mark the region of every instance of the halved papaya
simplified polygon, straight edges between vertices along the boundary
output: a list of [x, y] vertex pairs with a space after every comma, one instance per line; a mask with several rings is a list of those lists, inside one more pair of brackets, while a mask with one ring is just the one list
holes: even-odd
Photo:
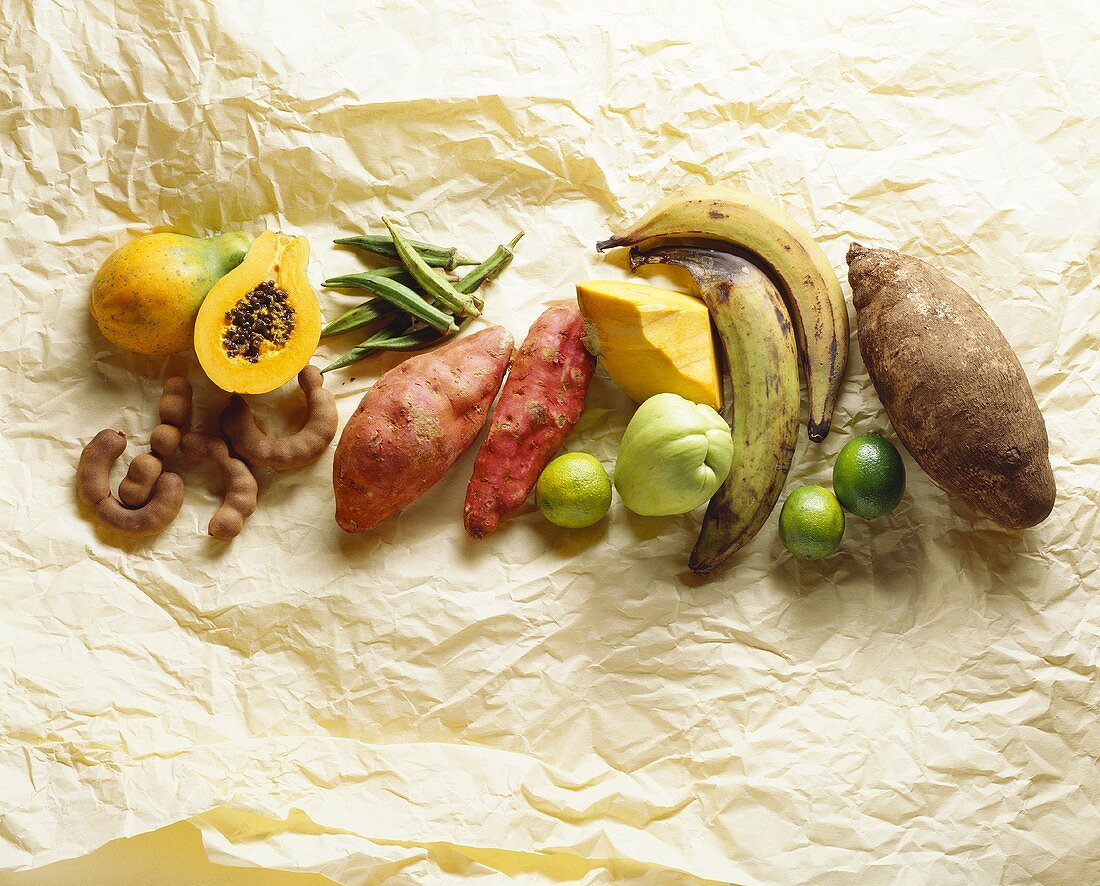
[[217, 282], [203, 301], [195, 326], [195, 350], [203, 370], [218, 387], [230, 392], [253, 394], [269, 392], [295, 377], [310, 359], [320, 340], [321, 318], [319, 305], [306, 273], [310, 246], [304, 237], [293, 237], [267, 230], [256, 238], [241, 264]]

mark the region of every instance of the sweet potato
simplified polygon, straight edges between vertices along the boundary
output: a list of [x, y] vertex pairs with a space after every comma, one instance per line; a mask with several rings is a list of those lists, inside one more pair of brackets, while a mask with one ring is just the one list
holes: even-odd
[[518, 352], [493, 415], [488, 434], [478, 454], [466, 495], [464, 521], [467, 532], [477, 539], [495, 531], [501, 520], [515, 512], [526, 500], [544, 467], [561, 447], [580, 415], [597, 360], [582, 345], [584, 320], [575, 306], [552, 306], [536, 320]]
[[411, 358], [388, 372], [368, 391], [342, 433], [334, 458], [333, 478], [337, 523], [347, 532], [367, 532], [412, 502], [437, 482], [473, 442], [483, 426], [507, 368], [514, 342], [506, 328], [494, 326], [425, 354]]
[[965, 291], [922, 260], [886, 249], [869, 249], [854, 243], [846, 254], [857, 317], [859, 347], [871, 378], [897, 434], [917, 462], [938, 485], [1008, 528], [1024, 528], [1043, 521], [1053, 508], [1057, 489], [1049, 460], [1046, 426], [1017, 356], [993, 321]]

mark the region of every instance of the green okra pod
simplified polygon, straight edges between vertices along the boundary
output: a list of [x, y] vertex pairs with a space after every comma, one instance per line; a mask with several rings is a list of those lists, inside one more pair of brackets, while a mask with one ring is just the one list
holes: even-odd
[[453, 317], [431, 304], [420, 294], [396, 280], [367, 273], [330, 278], [323, 285], [330, 288], [359, 288], [368, 291], [427, 324], [441, 333], [457, 331]]
[[390, 220], [383, 216], [382, 220], [389, 231], [394, 245], [402, 262], [427, 295], [434, 297], [445, 308], [468, 317], [477, 317], [480, 313], [471, 298], [457, 290], [448, 280], [441, 278], [412, 246], [410, 242], [398, 231]]
[[375, 297], [367, 300], [358, 306], [349, 310], [336, 319], [327, 324], [321, 331], [320, 337], [325, 338], [341, 334], [368, 326], [380, 320], [392, 318], [398, 314], [399, 310], [386, 300], [379, 297]]
[[[405, 243], [419, 254], [426, 264], [432, 267], [439, 267], [449, 271], [457, 267], [477, 264], [476, 260], [468, 258], [453, 247], [443, 247], [417, 240], [406, 239]], [[372, 235], [368, 234], [337, 239], [332, 242], [338, 245], [351, 246], [375, 254], [400, 260], [400, 255], [390, 235]]]
[[496, 277], [510, 264], [514, 256], [514, 250], [520, 239], [524, 236], [524, 232], [520, 231], [509, 244], [500, 246], [486, 259], [453, 283], [456, 290], [466, 295], [470, 295], [479, 311], [484, 305], [484, 301], [474, 294], [483, 283]]
[[412, 351], [422, 349], [451, 336], [454, 333], [441, 333], [431, 328], [424, 328], [409, 330], [394, 335], [388, 327], [348, 352], [320, 371], [324, 373], [343, 368], [368, 358], [381, 351]]
[[[342, 279], [368, 277], [382, 278], [394, 280], [410, 288], [414, 288], [417, 284], [414, 279], [403, 265], [395, 265], [372, 269], [354, 274], [343, 275]], [[330, 288], [348, 288], [344, 286], [337, 287], [329, 286], [329, 280], [322, 282], [322, 286]]]
[[408, 284], [412, 279], [402, 264], [395, 264], [371, 269], [363, 273], [390, 278], [391, 279], [397, 279], [401, 282]]

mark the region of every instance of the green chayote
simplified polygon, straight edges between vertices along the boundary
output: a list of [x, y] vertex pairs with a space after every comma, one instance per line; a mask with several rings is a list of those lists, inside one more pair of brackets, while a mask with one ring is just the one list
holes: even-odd
[[614, 484], [625, 505], [639, 515], [658, 516], [686, 513], [707, 502], [726, 479], [731, 466], [733, 443], [730, 428], [724, 419], [710, 406], [694, 403], [676, 394], [664, 393], [648, 398], [637, 410], [624, 433], [614, 472]]

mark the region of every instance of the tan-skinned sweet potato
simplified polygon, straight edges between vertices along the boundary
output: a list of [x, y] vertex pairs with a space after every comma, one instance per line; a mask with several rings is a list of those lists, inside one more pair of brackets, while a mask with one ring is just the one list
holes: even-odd
[[407, 360], [385, 374], [366, 394], [343, 430], [334, 458], [333, 476], [337, 523], [347, 532], [367, 532], [412, 502], [436, 483], [475, 440], [487, 417], [510, 360], [514, 340], [504, 327], [494, 326]]
[[846, 255], [857, 318], [859, 348], [871, 378], [897, 434], [917, 462], [938, 485], [1007, 528], [1022, 528], [1038, 524], [1050, 514], [1057, 493], [1049, 459], [1046, 427], [1017, 355], [992, 320], [965, 291], [922, 260], [886, 249], [870, 249], [854, 243]]
[[517, 354], [493, 414], [487, 436], [477, 455], [464, 506], [464, 528], [476, 539], [496, 531], [501, 520], [515, 512], [526, 500], [548, 462], [562, 446], [582, 412], [596, 361], [583, 345], [584, 320], [576, 306], [560, 305], [549, 308], [534, 322]]

